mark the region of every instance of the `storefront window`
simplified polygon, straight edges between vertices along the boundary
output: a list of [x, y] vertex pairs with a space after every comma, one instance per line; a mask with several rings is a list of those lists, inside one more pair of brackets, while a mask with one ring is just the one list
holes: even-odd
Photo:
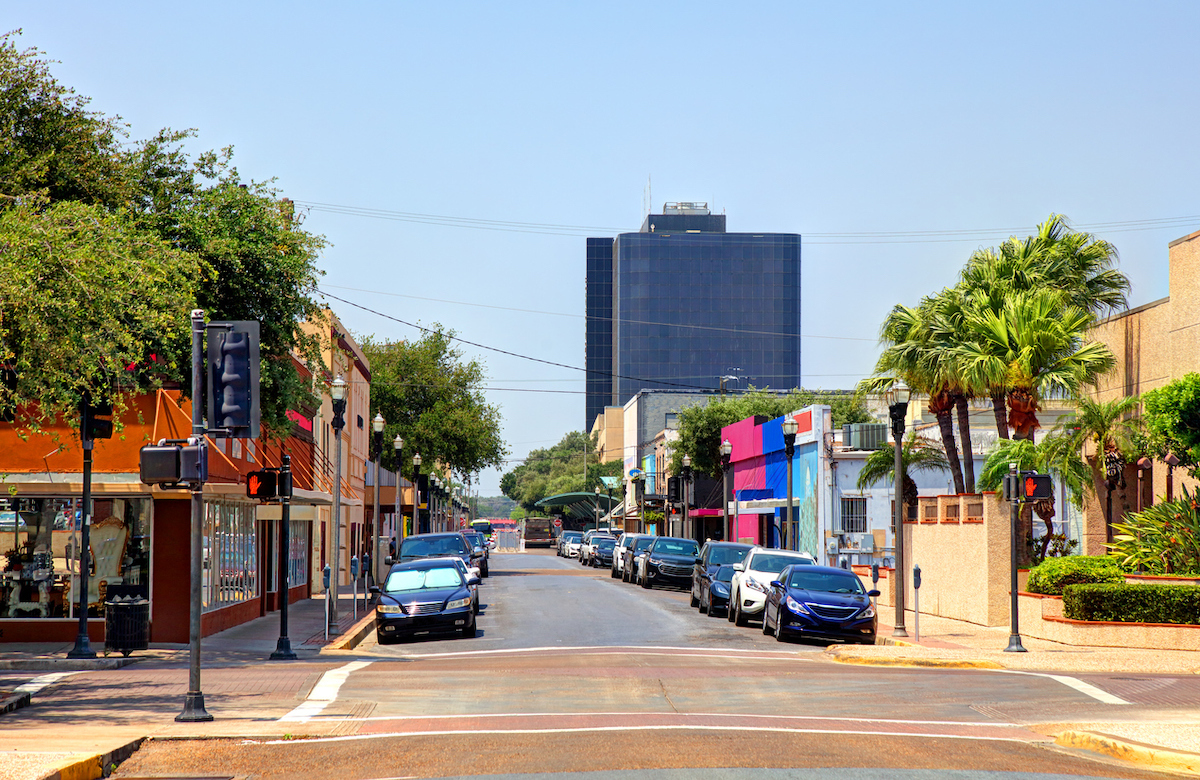
[[205, 610], [216, 609], [252, 599], [260, 596], [257, 533], [254, 505], [234, 501], [206, 500], [203, 539], [203, 606]]
[[[4, 550], [3, 571], [0, 577], [0, 618], [77, 618], [79, 605], [79, 566], [81, 499], [70, 497], [20, 497], [0, 500], [0, 550]], [[151, 501], [144, 498], [113, 498], [93, 499], [94, 513], [90, 529], [90, 558], [86, 605], [89, 617], [103, 617], [105, 601], [118, 596], [138, 595], [149, 599], [151, 532]]]
[[307, 541], [309, 522], [302, 520], [292, 520], [289, 524], [289, 589], [308, 583], [307, 561]]

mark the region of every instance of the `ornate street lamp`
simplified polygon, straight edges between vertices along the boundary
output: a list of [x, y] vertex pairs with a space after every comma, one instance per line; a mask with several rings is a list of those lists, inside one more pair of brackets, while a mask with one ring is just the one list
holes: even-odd
[[691, 537], [696, 538], [695, 529], [691, 522], [689, 515], [689, 492], [692, 475], [691, 464], [691, 459], [689, 455], [684, 454], [681, 459], [681, 483], [680, 487], [682, 503], [682, 513], [684, 530], [684, 534], [687, 535], [689, 527], [691, 531]]
[[372, 422], [374, 453], [374, 464], [375, 468], [373, 520], [370, 526], [373, 542], [371, 552], [375, 566], [375, 571], [371, 574], [377, 583], [381, 581], [382, 568], [382, 558], [380, 545], [383, 534], [383, 526], [380, 514], [380, 492], [381, 474], [380, 469], [381, 457], [384, 444], [384, 433], [385, 421], [381, 414], [377, 413]]
[[420, 467], [422, 462], [420, 453], [415, 453], [412, 459], [413, 471], [413, 499], [414, 503], [413, 512], [413, 533], [417, 534], [421, 533], [419, 518], [420, 495], [419, 480]]
[[782, 429], [787, 466], [786, 473], [787, 486], [786, 491], [787, 502], [786, 507], [785, 532], [785, 539], [782, 546], [787, 549], [790, 543], [790, 549], [798, 550], [798, 526], [794, 524], [793, 486], [793, 460], [795, 452], [795, 441], [799, 425], [793, 416], [788, 415], [782, 424]]
[[330, 391], [333, 415], [331, 426], [334, 432], [335, 454], [335, 478], [332, 515], [332, 539], [331, 572], [329, 595], [330, 600], [328, 633], [332, 636], [341, 633], [338, 629], [338, 587], [340, 575], [341, 551], [341, 504], [342, 458], [341, 433], [344, 427], [344, 417], [346, 406], [346, 392], [347, 384], [339, 372], [331, 386]]
[[394, 556], [399, 554], [399, 549], [404, 533], [404, 519], [402, 514], [401, 501], [402, 457], [404, 442], [403, 438], [397, 434], [393, 441], [395, 455], [397, 482], [396, 487], [393, 532], [393, 544], [395, 548]]
[[722, 478], [723, 496], [724, 540], [727, 541], [732, 541], [732, 530], [728, 508], [729, 502], [728, 473], [731, 459], [732, 445], [730, 441], [726, 438], [721, 444], [719, 449], [722, 469]]
[[595, 527], [599, 529], [600, 513], [600, 502], [599, 502], [601, 491], [598, 485], [594, 487], [595, 501], [594, 505], [595, 507]]
[[901, 380], [897, 380], [886, 394], [894, 439], [894, 475], [895, 479], [894, 542], [896, 554], [895, 581], [895, 601], [896, 615], [894, 624], [893, 637], [908, 637], [905, 627], [905, 562], [903, 544], [903, 515], [904, 511], [902, 449], [906, 423], [906, 415], [911, 393], [906, 384]]

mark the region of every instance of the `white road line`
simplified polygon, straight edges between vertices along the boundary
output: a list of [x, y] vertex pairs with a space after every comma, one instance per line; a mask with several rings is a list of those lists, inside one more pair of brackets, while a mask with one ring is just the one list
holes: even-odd
[[686, 656], [709, 657], [734, 657], [761, 658], [765, 656], [792, 657], [798, 660], [814, 660], [800, 657], [810, 655], [794, 651], [743, 649], [697, 648], [662, 646], [555, 646], [521, 648], [417, 654], [407, 654], [396, 657], [409, 658], [440, 658], [508, 654], [541, 653], [552, 651], [568, 651], [590, 655], [631, 654], [669, 655], [665, 651]]
[[1043, 677], [1054, 680], [1075, 690], [1104, 703], [1116, 705], [1129, 705], [1132, 703], [1088, 683], [1072, 677], [1047, 673], [1042, 673], [1014, 670], [991, 670], [998, 672]]
[[355, 661], [324, 673], [307, 698], [303, 703], [279, 719], [280, 722], [306, 722], [321, 712], [331, 703], [336, 700], [340, 688], [346, 681], [352, 672], [370, 665], [373, 661]]
[[568, 728], [463, 730], [404, 732], [341, 736], [294, 740], [281, 739], [258, 742], [246, 742], [242, 744], [279, 745], [291, 745], [407, 737], [496, 735], [503, 734], [545, 734], [636, 731], [681, 731], [688, 730], [711, 731], [731, 731], [775, 733], [848, 735], [881, 737], [888, 736], [936, 739], [953, 739], [1018, 742], [1027, 743], [1031, 740], [1014, 737], [988, 736], [957, 734], [926, 734], [920, 733], [825, 729], [804, 729], [796, 728], [696, 725], [644, 725], [640, 726], [615, 726]]
[[78, 673], [78, 671], [70, 671], [66, 672], [52, 673], [36, 677], [21, 685], [15, 688], [14, 692], [20, 694], [28, 693], [32, 695], [37, 693], [46, 687], [62, 679]]
[[350, 717], [330, 716], [317, 718], [313, 720], [344, 720], [348, 721], [427, 720], [480, 718], [563, 717], [607, 717], [611, 716], [648, 717], [670, 716], [675, 717], [716, 718], [744, 718], [807, 721], [851, 721], [869, 723], [987, 727], [1010, 728], [1026, 728], [1019, 724], [1000, 721], [958, 721], [868, 718], [853, 716], [835, 717], [831, 716], [767, 715], [748, 713], [713, 713], [647, 712], [624, 712], [480, 713], [462, 713], [443, 715], [407, 715]]

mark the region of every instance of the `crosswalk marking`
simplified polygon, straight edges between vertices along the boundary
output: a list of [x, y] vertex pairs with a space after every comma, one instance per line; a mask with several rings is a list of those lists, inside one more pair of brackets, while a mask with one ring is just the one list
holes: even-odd
[[351, 673], [369, 665], [373, 661], [354, 661], [330, 671], [324, 673], [307, 698], [303, 703], [279, 719], [282, 722], [306, 722], [321, 712], [331, 703], [336, 700], [340, 688], [346, 681]]

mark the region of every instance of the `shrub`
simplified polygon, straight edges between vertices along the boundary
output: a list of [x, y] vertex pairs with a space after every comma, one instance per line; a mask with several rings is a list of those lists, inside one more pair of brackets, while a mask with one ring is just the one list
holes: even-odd
[[1141, 512], [1127, 515], [1122, 523], [1114, 523], [1114, 541], [1109, 546], [1112, 554], [1120, 559], [1123, 566], [1130, 570], [1136, 569], [1149, 574], [1200, 574], [1200, 495], [1190, 492], [1183, 486], [1181, 497], [1171, 502], [1164, 502], [1148, 507]]
[[1078, 584], [1113, 583], [1124, 583], [1123, 575], [1114, 559], [1107, 557], [1070, 556], [1058, 558], [1049, 558], [1031, 569], [1026, 588], [1027, 592], [1051, 595], [1063, 595], [1064, 586]]
[[1162, 623], [1200, 625], [1200, 586], [1190, 585], [1128, 584], [1081, 584], [1066, 586], [1063, 596], [1064, 616], [1070, 619], [1125, 622]]

